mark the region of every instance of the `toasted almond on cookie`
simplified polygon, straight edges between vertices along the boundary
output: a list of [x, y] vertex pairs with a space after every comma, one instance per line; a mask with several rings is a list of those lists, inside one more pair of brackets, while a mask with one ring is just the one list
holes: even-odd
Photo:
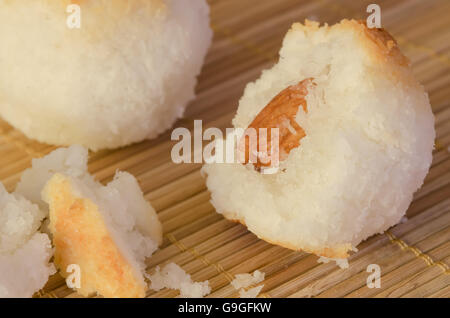
[[[279, 162], [285, 160], [292, 149], [298, 147], [301, 139], [306, 135], [295, 119], [300, 106], [307, 112], [307, 103], [305, 98], [308, 93], [308, 87], [314, 84], [311, 78], [307, 78], [294, 85], [289, 86], [283, 90], [270, 101], [258, 114], [248, 127], [240, 143], [240, 148], [244, 147], [245, 155], [245, 164], [250, 162], [254, 164], [255, 168], [259, 170], [263, 167], [273, 167], [277, 166]], [[251, 139], [251, 128], [256, 132], [256, 142]], [[278, 137], [278, 143], [274, 144]], [[277, 133], [274, 129], [278, 129]]]

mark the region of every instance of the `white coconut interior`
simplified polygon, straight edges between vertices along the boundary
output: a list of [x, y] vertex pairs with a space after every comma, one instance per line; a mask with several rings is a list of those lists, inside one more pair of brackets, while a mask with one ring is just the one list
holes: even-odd
[[11, 194], [6, 191], [3, 185], [0, 182], [0, 297], [30, 297], [45, 285], [49, 276], [55, 272], [53, 265], [48, 262], [53, 254], [50, 241], [47, 235], [42, 233], [37, 232], [45, 215], [42, 211], [40, 211], [37, 205], [33, 204], [20, 195], [15, 193]]
[[143, 283], [143, 276], [145, 269], [145, 259], [153, 254], [157, 249], [162, 240], [162, 228], [155, 211], [148, 201], [146, 201], [135, 178], [131, 174], [124, 172], [117, 172], [113, 181], [104, 186], [99, 183], [93, 184], [86, 183], [82, 180], [71, 177], [74, 195], [79, 198], [86, 198], [91, 200], [94, 204], [98, 206], [100, 212], [114, 242], [118, 247], [122, 254], [134, 268]]
[[87, 198], [97, 205], [114, 240], [123, 254], [139, 273], [140, 278], [145, 267], [144, 261], [146, 257], [150, 257], [162, 241], [162, 227], [155, 210], [145, 198], [135, 177], [128, 173], [118, 171], [112, 181], [105, 186], [98, 182], [88, 173], [88, 150], [78, 144], [67, 148], [60, 148], [41, 158], [33, 160], [32, 167], [24, 171], [16, 191], [41, 207], [41, 219], [48, 215], [48, 197], [43, 198], [45, 186], [55, 173], [59, 173], [69, 177], [79, 198]]

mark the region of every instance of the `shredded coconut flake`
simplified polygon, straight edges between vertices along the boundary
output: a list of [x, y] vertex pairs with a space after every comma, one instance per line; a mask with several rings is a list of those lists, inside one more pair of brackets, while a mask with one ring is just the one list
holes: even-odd
[[240, 274], [235, 275], [235, 279], [230, 283], [234, 288], [239, 291], [240, 298], [255, 298], [259, 294], [262, 289], [264, 285], [257, 286], [246, 290], [246, 288], [259, 283], [263, 281], [265, 277], [265, 273], [257, 270], [250, 274], [246, 273]]
[[264, 284], [247, 290], [241, 288], [239, 292], [240, 298], [256, 298], [259, 294], [264, 286]]
[[211, 291], [208, 280], [201, 282], [193, 282], [190, 275], [185, 272], [181, 267], [174, 263], [169, 263], [161, 269], [158, 265], [154, 274], [147, 277], [151, 282], [150, 288], [156, 291], [158, 291], [164, 288], [179, 290], [181, 298], [200, 298], [208, 295]]
[[231, 282], [231, 284], [237, 291], [241, 288], [246, 288], [254, 284], [257, 284], [264, 280], [265, 276], [265, 273], [263, 273], [258, 270], [257, 270], [252, 274], [244, 273], [235, 275], [235, 279]]
[[331, 261], [335, 261], [337, 266], [338, 266], [342, 269], [346, 269], [349, 268], [349, 264], [347, 259], [341, 259], [329, 258], [323, 257], [321, 256], [318, 260], [319, 263], [325, 263], [325, 264], [330, 262]]

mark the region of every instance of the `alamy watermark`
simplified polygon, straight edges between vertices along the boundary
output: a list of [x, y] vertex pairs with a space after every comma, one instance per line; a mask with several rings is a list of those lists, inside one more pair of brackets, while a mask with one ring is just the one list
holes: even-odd
[[[201, 120], [194, 120], [193, 137], [190, 130], [186, 128], [177, 128], [172, 131], [171, 140], [178, 141], [173, 147], [171, 151], [171, 158], [174, 163], [239, 163], [243, 164], [252, 163], [252, 164], [259, 163], [265, 167], [261, 169], [261, 172], [266, 174], [275, 173], [278, 169], [280, 161], [279, 136], [279, 128], [227, 128], [224, 136], [223, 132], [218, 128], [212, 127], [208, 128], [203, 131], [203, 125]], [[203, 145], [205, 141], [210, 141], [206, 146]]]
[[80, 29], [81, 27], [81, 9], [79, 5], [75, 4], [67, 5], [66, 12], [70, 14], [69, 15], [66, 20], [66, 24], [69, 29]]
[[379, 5], [377, 4], [369, 4], [366, 9], [367, 13], [372, 13], [367, 17], [366, 22], [368, 28], [381, 28], [381, 9]]
[[369, 264], [366, 269], [366, 272], [371, 273], [367, 278], [366, 283], [368, 288], [370, 289], [377, 288], [377, 289], [381, 288], [381, 269], [379, 265], [377, 264]]
[[66, 279], [66, 283], [69, 288], [76, 289], [80, 289], [81, 287], [81, 269], [79, 265], [77, 264], [71, 264], [67, 266], [66, 271], [69, 274]]

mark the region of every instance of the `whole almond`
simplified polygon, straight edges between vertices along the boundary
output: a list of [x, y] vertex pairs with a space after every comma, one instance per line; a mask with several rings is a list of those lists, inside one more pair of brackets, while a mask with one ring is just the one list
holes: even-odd
[[[244, 164], [252, 162], [258, 171], [263, 167], [274, 167], [280, 162], [286, 159], [291, 150], [299, 146], [301, 140], [305, 135], [304, 130], [300, 127], [295, 119], [300, 106], [307, 112], [307, 103], [305, 98], [308, 93], [308, 87], [314, 84], [312, 78], [308, 78], [295, 85], [288, 86], [272, 99], [258, 114], [248, 127], [245, 133], [240, 142], [240, 148], [244, 147], [245, 155], [245, 159]], [[273, 128], [278, 128], [278, 149], [272, 149], [273, 145]], [[251, 145], [250, 133], [247, 130], [250, 129], [255, 129], [257, 137], [257, 145]], [[253, 153], [256, 148], [258, 153]], [[265, 130], [260, 129], [265, 127]]]

